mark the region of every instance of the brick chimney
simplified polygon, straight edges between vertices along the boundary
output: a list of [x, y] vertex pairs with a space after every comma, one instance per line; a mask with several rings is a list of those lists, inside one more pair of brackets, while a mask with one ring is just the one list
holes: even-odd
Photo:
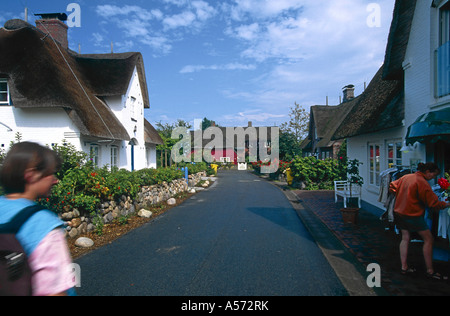
[[344, 103], [350, 101], [355, 98], [355, 94], [354, 93], [355, 89], [354, 85], [348, 85], [343, 88], [343, 94], [344, 96], [343, 101]]
[[68, 48], [68, 26], [63, 22], [67, 20], [67, 15], [64, 13], [44, 13], [40, 14], [36, 14], [34, 15], [42, 17], [36, 21], [36, 27], [44, 33], [49, 34], [66, 49]]

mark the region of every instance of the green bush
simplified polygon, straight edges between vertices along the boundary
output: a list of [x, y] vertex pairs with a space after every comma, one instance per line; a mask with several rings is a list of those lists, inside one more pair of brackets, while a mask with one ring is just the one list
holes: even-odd
[[[102, 168], [94, 167], [87, 154], [81, 151], [77, 151], [73, 145], [66, 144], [64, 140], [62, 146], [56, 145], [52, 147], [62, 158], [64, 162], [61, 169], [57, 175], [59, 182], [53, 187], [51, 195], [47, 198], [39, 199], [38, 203], [57, 213], [61, 213], [77, 209], [84, 215], [90, 215], [96, 212], [100, 203], [112, 200], [118, 201], [123, 195], [135, 199], [143, 186], [148, 186], [168, 182], [185, 177], [184, 173], [179, 167], [173, 166], [169, 168], [151, 169], [145, 169], [132, 172], [114, 167], [110, 169], [106, 166]], [[189, 175], [202, 171], [212, 170], [208, 164], [204, 163], [197, 164], [189, 164]], [[0, 186], [0, 194], [3, 189]]]
[[188, 173], [189, 175], [198, 173], [204, 171], [206, 171], [207, 175], [211, 175], [215, 173], [211, 166], [205, 162], [199, 162], [201, 163], [196, 162], [198, 163], [180, 163], [178, 164], [178, 168], [181, 168], [188, 167]]
[[296, 183], [303, 183], [306, 190], [330, 190], [334, 189], [334, 181], [342, 180], [346, 179], [347, 166], [344, 160], [336, 160], [332, 159], [320, 160], [312, 156], [310, 157], [297, 157], [292, 161], [291, 166], [292, 174]]
[[90, 214], [95, 211], [100, 203], [104, 201], [113, 200], [117, 201], [123, 196], [128, 196], [132, 199], [136, 198], [142, 186], [147, 186], [157, 184], [164, 182], [170, 182], [176, 179], [182, 178], [183, 173], [174, 167], [163, 169], [146, 169], [132, 172], [122, 169], [113, 168], [110, 172], [106, 167], [102, 168], [94, 168], [90, 166], [83, 166], [69, 170], [53, 189], [50, 198], [40, 199], [39, 203], [58, 213], [61, 213], [76, 208], [83, 214]]

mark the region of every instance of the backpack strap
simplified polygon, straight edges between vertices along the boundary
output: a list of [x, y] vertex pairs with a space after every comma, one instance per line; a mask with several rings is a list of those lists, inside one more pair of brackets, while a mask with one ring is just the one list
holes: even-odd
[[33, 215], [38, 212], [42, 210], [46, 209], [46, 207], [39, 205], [33, 205], [23, 209], [12, 218], [9, 222], [4, 224], [0, 224], [0, 233], [3, 234], [17, 234], [17, 233], [25, 222]]

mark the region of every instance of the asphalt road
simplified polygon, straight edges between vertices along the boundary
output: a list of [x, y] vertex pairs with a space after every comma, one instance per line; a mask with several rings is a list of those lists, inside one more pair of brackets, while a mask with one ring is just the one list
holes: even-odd
[[240, 171], [219, 172], [219, 179], [213, 187], [197, 194], [180, 206], [173, 209], [153, 221], [112, 243], [77, 260], [81, 268], [81, 288], [77, 288], [78, 295], [114, 295], [189, 296], [269, 296], [348, 295], [346, 290], [285, 196], [277, 187], [249, 173]]

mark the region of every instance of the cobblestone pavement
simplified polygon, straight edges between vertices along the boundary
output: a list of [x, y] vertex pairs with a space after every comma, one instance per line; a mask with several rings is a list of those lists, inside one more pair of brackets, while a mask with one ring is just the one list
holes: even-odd
[[[334, 191], [302, 191], [298, 190], [294, 192], [303, 205], [320, 219], [365, 267], [371, 263], [378, 263], [381, 268], [383, 289], [392, 296], [437, 296], [450, 295], [450, 283], [446, 281], [439, 281], [426, 278], [425, 273], [425, 267], [422, 252], [422, 242], [411, 242], [409, 254], [409, 265], [417, 268], [417, 273], [413, 276], [405, 276], [400, 273], [400, 261], [398, 248], [401, 237], [391, 230], [386, 231], [384, 225], [377, 216], [362, 209], [360, 210], [357, 224], [344, 224], [340, 211], [343, 202], [334, 203]], [[435, 271], [445, 275], [450, 275], [450, 262], [434, 260]], [[448, 241], [438, 238], [435, 243], [435, 248], [443, 249], [448, 252], [450, 248]]]

